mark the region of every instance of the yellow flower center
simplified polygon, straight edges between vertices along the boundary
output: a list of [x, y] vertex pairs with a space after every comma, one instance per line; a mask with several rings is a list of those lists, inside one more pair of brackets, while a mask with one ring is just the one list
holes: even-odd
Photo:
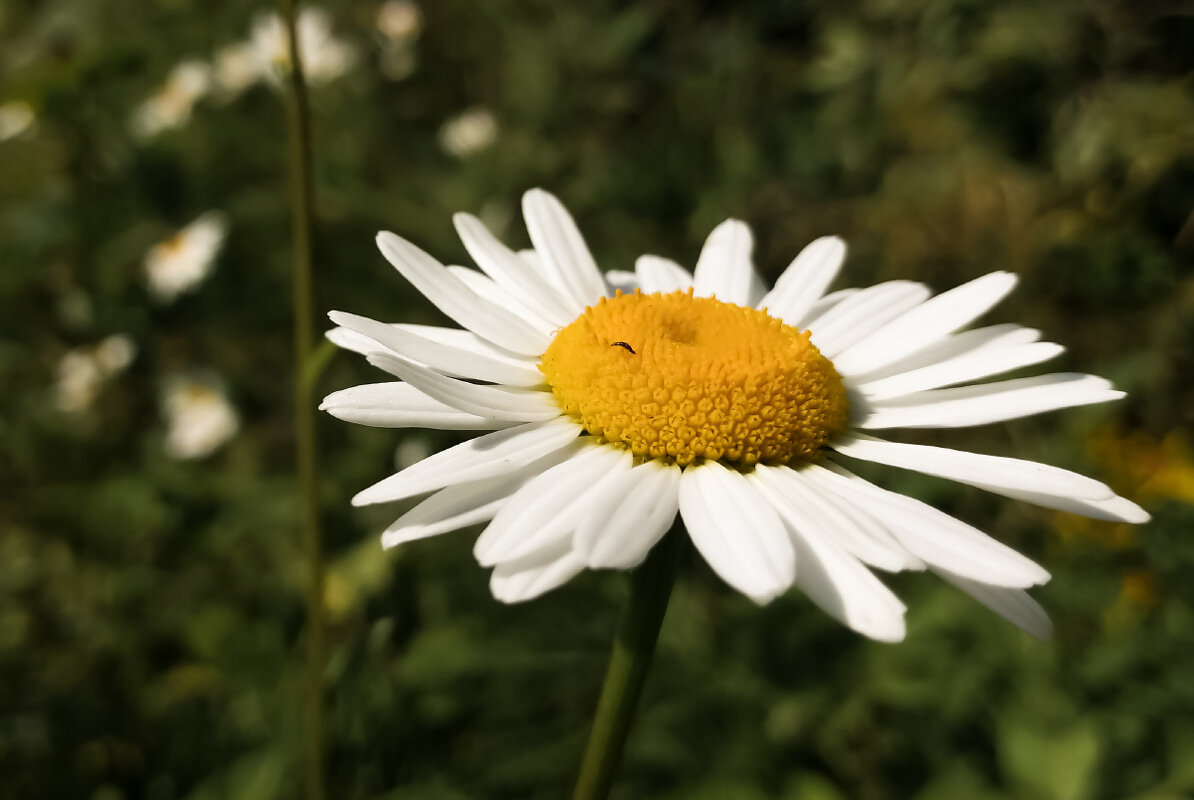
[[692, 295], [692, 289], [663, 295], [635, 293], [602, 299], [558, 333], [543, 355], [541, 369], [559, 405], [591, 434], [627, 446], [637, 457], [672, 458], [682, 467], [701, 457], [748, 466], [761, 461], [777, 463], [812, 459], [819, 448], [844, 427], [847, 416], [846, 392], [834, 367], [809, 341], [809, 335], [763, 312]]

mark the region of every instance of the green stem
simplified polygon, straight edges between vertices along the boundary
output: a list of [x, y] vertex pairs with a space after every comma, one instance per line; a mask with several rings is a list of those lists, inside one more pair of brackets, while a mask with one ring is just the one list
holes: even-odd
[[677, 561], [687, 539], [678, 524], [651, 550], [646, 561], [631, 574], [630, 596], [622, 614], [585, 753], [573, 795], [573, 800], [601, 800], [608, 796], [652, 659], [659, 632], [673, 587]]
[[301, 510], [302, 542], [307, 568], [306, 593], [307, 631], [306, 706], [306, 740], [307, 794], [313, 800], [325, 799], [323, 677], [326, 660], [326, 627], [323, 604], [325, 574], [318, 507], [314, 383], [305, 376], [314, 348], [313, 320], [314, 316], [311, 237], [314, 204], [310, 112], [296, 30], [297, 0], [282, 0], [282, 10], [289, 40], [290, 64], [287, 98], [288, 155], [293, 226], [294, 400], [295, 432], [299, 506]]

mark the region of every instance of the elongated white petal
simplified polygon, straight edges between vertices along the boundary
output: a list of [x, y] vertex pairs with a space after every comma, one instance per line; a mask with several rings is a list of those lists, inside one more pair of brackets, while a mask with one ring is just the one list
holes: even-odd
[[643, 255], [636, 260], [635, 269], [643, 293], [668, 293], [689, 288], [694, 286], [694, 278], [688, 271], [674, 261], [653, 255]]
[[1096, 519], [1140, 524], [1149, 521], [1150, 515], [1137, 504], [1125, 498], [1118, 496], [1095, 500], [1090, 499], [1061, 497], [1033, 491], [1016, 491], [1008, 490], [1000, 493], [1008, 497], [1047, 508], [1069, 512]]
[[850, 378], [854, 384], [865, 384], [938, 364], [960, 356], [984, 350], [1008, 348], [1035, 342], [1041, 338], [1040, 331], [1008, 323], [1004, 323], [962, 331], [943, 338], [911, 355], [897, 360], [867, 374]]
[[786, 590], [793, 582], [795, 575], [795, 551], [779, 518], [741, 474], [714, 461], [708, 461], [698, 466], [689, 466], [682, 474], [678, 496], [680, 512], [693, 543], [714, 571], [731, 586], [759, 604], [765, 604]]
[[887, 401], [865, 402], [855, 426], [866, 429], [880, 429], [904, 427], [934, 428], [975, 426], [1033, 415], [1064, 408], [1106, 402], [1122, 398], [1125, 393], [1113, 389], [1108, 381], [1097, 376], [1072, 373], [1054, 373], [1043, 375], [979, 385], [924, 391]]
[[993, 272], [936, 296], [888, 323], [839, 354], [833, 361], [839, 374], [854, 376], [861, 375], [916, 352], [973, 321], [995, 305], [1013, 289], [1017, 281], [1016, 275], [1004, 272]]
[[325, 397], [319, 408], [339, 419], [354, 423], [389, 428], [420, 427], [443, 430], [491, 430], [508, 427], [513, 423], [486, 416], [463, 412], [427, 396], [410, 384], [403, 382], [385, 382], [357, 386], [334, 392]]
[[392, 233], [382, 232], [377, 235], [377, 243], [384, 256], [410, 283], [439, 309], [464, 327], [504, 348], [514, 352], [532, 355], [541, 354], [551, 340], [549, 336], [532, 327], [509, 311], [472, 291], [435, 259], [417, 247]]
[[573, 456], [532, 479], [517, 492], [482, 533], [474, 546], [474, 555], [483, 567], [507, 561], [521, 559], [565, 540], [570, 541], [574, 531], [588, 513], [594, 493], [600, 490], [602, 483], [630, 470], [632, 458], [629, 452], [611, 446], [579, 441]]
[[531, 423], [483, 435], [430, 456], [367, 488], [353, 498], [353, 505], [360, 506], [393, 501], [416, 496], [448, 486], [503, 475], [569, 446], [581, 432], [581, 427], [566, 419], [557, 419], [542, 423]]
[[841, 508], [832, 501], [833, 493], [827, 486], [825, 490], [805, 476], [805, 469], [796, 470], [785, 466], [775, 467], [757, 465], [755, 469], [756, 480], [768, 485], [776, 495], [784, 498], [791, 504], [797, 506], [816, 522], [823, 531], [847, 552], [869, 565], [892, 572], [924, 566], [896, 541], [886, 529], [862, 512]]
[[1052, 633], [1052, 623], [1043, 608], [1022, 589], [994, 586], [959, 576], [942, 569], [934, 569], [939, 576], [971, 596], [979, 602], [1026, 632], [1039, 639], [1046, 640], [1050, 638]]
[[681, 472], [679, 466], [652, 459], [623, 473], [607, 483], [594, 497], [587, 515], [577, 528], [573, 540], [574, 549], [591, 568], [611, 568], [628, 569], [640, 563], [674, 522], [678, 508], [678, 494]]
[[855, 491], [859, 504], [869, 503], [902, 545], [929, 565], [949, 570], [958, 575], [991, 584], [1019, 588], [1045, 583], [1049, 578], [1048, 572], [1026, 557], [969, 525], [917, 500], [882, 489], [852, 474], [835, 464], [821, 473], [836, 476], [839, 489], [844, 492]]
[[605, 285], [595, 262], [572, 217], [555, 197], [540, 189], [532, 189], [523, 195], [523, 210], [529, 234], [535, 249], [547, 267], [559, 276], [571, 299], [582, 309], [606, 294]]
[[694, 296], [714, 297], [723, 302], [749, 306], [752, 286], [757, 280], [752, 264], [753, 237], [748, 226], [738, 220], [729, 219], [717, 226], [708, 236], [694, 270]]
[[565, 547], [547, 554], [538, 554], [532, 558], [498, 564], [491, 575], [490, 588], [495, 599], [505, 603], [526, 602], [564, 584], [583, 570], [584, 564], [580, 557]]
[[513, 314], [527, 325], [540, 332], [549, 340], [560, 326], [555, 325], [536, 312], [528, 302], [525, 296], [512, 293], [488, 276], [473, 269], [458, 265], [447, 265], [447, 271], [478, 296], [485, 297], [491, 304], [502, 308]]
[[834, 538], [837, 531], [824, 529], [819, 520], [804, 507], [775, 491], [775, 485], [757, 470], [746, 477], [777, 513], [787, 529], [796, 552], [796, 583], [819, 607], [854, 630], [876, 640], [893, 642], [902, 640], [905, 634], [904, 613], [905, 607], [894, 594], [854, 557], [839, 547]]
[[890, 442], [863, 435], [844, 435], [837, 438], [830, 445], [836, 452], [850, 457], [916, 471], [974, 486], [999, 494], [1030, 492], [1043, 497], [1107, 500], [1114, 496], [1114, 492], [1101, 482], [1064, 469], [1025, 460], [980, 454], [932, 446]]
[[382, 349], [378, 342], [371, 338], [342, 327], [336, 327], [325, 332], [325, 338], [340, 348], [363, 355]]
[[528, 422], [549, 420], [560, 416], [560, 410], [548, 392], [495, 385], [482, 385], [470, 383], [445, 376], [419, 364], [392, 354], [379, 352], [367, 355], [368, 362], [401, 378], [429, 396], [459, 410], [478, 415], [504, 420]]
[[556, 327], [567, 326], [584, 308], [556, 291], [530, 262], [498, 241], [480, 220], [469, 214], [457, 213], [453, 218], [457, 232], [469, 253], [480, 268], [511, 294], [519, 296], [534, 311]]
[[390, 548], [400, 544], [433, 536], [490, 520], [513, 493], [529, 479], [560, 462], [567, 451], [559, 451], [503, 475], [446, 487], [434, 493], [403, 514], [382, 533], [383, 548]]
[[928, 288], [922, 284], [909, 281], [889, 281], [862, 290], [839, 303], [836, 307], [820, 316], [815, 325], [810, 326], [810, 339], [826, 357], [832, 358], [870, 333], [925, 301], [931, 294]]
[[999, 374], [1049, 360], [1064, 352], [1063, 346], [1050, 342], [1036, 342], [1012, 347], [976, 350], [936, 364], [863, 384], [858, 387], [871, 401], [894, 398], [922, 391], [959, 384]]
[[802, 250], [779, 277], [773, 289], [760, 300], [756, 307], [767, 309], [771, 316], [777, 317], [787, 324], [804, 329], [804, 316], [822, 296], [839, 271], [846, 254], [846, 246], [843, 240], [835, 236], [817, 238]]
[[543, 375], [533, 362], [509, 358], [495, 358], [479, 349], [464, 349], [425, 338], [409, 330], [353, 314], [332, 311], [328, 316], [334, 321], [349, 329], [370, 337], [396, 354], [420, 363], [443, 374], [522, 387], [536, 386], [544, 383]]
[[409, 542], [437, 535], [491, 520], [518, 485], [505, 478], [500, 477], [445, 488], [425, 499], [389, 526], [382, 534], [382, 546], [387, 549]]
[[802, 329], [812, 329], [824, 315], [849, 298], [859, 293], [862, 289], [854, 288], [846, 288], [829, 293], [817, 300], [804, 316], [800, 323]]

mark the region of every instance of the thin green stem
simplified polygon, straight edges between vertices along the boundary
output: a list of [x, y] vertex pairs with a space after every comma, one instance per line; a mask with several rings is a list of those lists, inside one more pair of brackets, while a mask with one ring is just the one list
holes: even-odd
[[622, 614], [586, 749], [573, 795], [573, 800], [602, 800], [608, 796], [652, 660], [657, 640], [673, 586], [678, 558], [687, 539], [678, 524], [652, 549], [645, 562], [632, 573], [630, 595]]
[[310, 112], [296, 30], [297, 0], [282, 0], [282, 13], [289, 40], [290, 64], [287, 98], [287, 121], [290, 192], [293, 220], [294, 408], [297, 471], [302, 543], [307, 567], [306, 594], [307, 628], [306, 709], [306, 741], [307, 793], [311, 800], [325, 800], [324, 756], [324, 694], [323, 677], [326, 660], [326, 626], [323, 610], [325, 571], [322, 548], [317, 490], [317, 449], [315, 423], [314, 381], [307, 378], [314, 346], [313, 320], [314, 316], [312, 265], [313, 178]]

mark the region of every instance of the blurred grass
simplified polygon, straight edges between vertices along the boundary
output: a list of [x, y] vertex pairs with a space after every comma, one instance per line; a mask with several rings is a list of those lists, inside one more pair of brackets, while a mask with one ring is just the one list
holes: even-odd
[[[936, 503], [1042, 561], [1055, 579], [1036, 594], [1055, 619], [1055, 641], [1040, 645], [930, 577], [902, 574], [889, 581], [909, 606], [909, 640], [893, 648], [860, 640], [792, 593], [761, 610], [726, 589], [697, 561], [684, 569], [616, 797], [978, 798], [1170, 800], [1194, 794], [1194, 687], [1190, 414], [1194, 369], [1194, 54], [1194, 16], [1177, 4], [949, 0], [745, 3], [436, 3], [426, 4], [409, 76], [388, 80], [374, 2], [329, 5], [337, 35], [357, 47], [356, 67], [313, 92], [320, 215], [316, 241], [317, 305], [397, 320], [436, 320], [434, 313], [373, 251], [373, 232], [393, 228], [450, 263], [467, 258], [450, 227], [452, 211], [481, 212], [510, 242], [526, 244], [516, 209], [521, 191], [542, 184], [569, 204], [604, 268], [625, 268], [643, 251], [692, 262], [708, 229], [729, 215], [755, 227], [760, 268], [772, 279], [808, 239], [831, 231], [849, 239], [848, 284], [908, 276], [943, 289], [994, 268], [1020, 273], [1022, 288], [990, 317], [1033, 325], [1070, 348], [1056, 368], [1105, 374], [1130, 393], [1125, 402], [968, 431], [907, 437], [1046, 461], [1098, 475], [1154, 512], [1150, 525], [1132, 529], [1023, 506], [925, 478], [878, 470], [882, 483]], [[0, 102], [25, 101], [37, 112], [33, 129], [0, 142], [0, 690], [0, 797], [292, 798], [302, 791], [302, 560], [295, 543], [289, 398], [289, 288], [281, 97], [263, 83], [232, 99], [203, 98], [187, 124], [142, 142], [129, 135], [129, 115], [183, 57], [205, 58], [246, 35], [261, 4], [14, 2], [0, 10]], [[321, 419], [328, 552], [330, 796], [350, 798], [561, 797], [573, 776], [624, 589], [623, 576], [591, 573], [525, 607], [495, 604], [462, 532], [383, 554], [376, 538], [394, 510], [349, 508], [350, 494], [385, 474], [403, 437], [440, 446], [452, 435], [370, 430]], [[157, 395], [169, 375], [197, 369], [221, 375], [242, 418], [241, 433], [210, 458], [179, 463], [165, 456]], [[170, 306], [150, 301], [141, 273], [145, 250], [205, 210], [227, 213], [232, 231], [210, 280]], [[104, 383], [87, 414], [67, 415], [54, 405], [55, 370], [64, 352], [127, 332], [139, 348], [131, 368]], [[468, 107], [489, 108], [499, 127], [491, 146], [460, 157], [440, 148], [440, 127]], [[378, 378], [362, 362], [337, 356], [321, 382], [325, 391]]]

